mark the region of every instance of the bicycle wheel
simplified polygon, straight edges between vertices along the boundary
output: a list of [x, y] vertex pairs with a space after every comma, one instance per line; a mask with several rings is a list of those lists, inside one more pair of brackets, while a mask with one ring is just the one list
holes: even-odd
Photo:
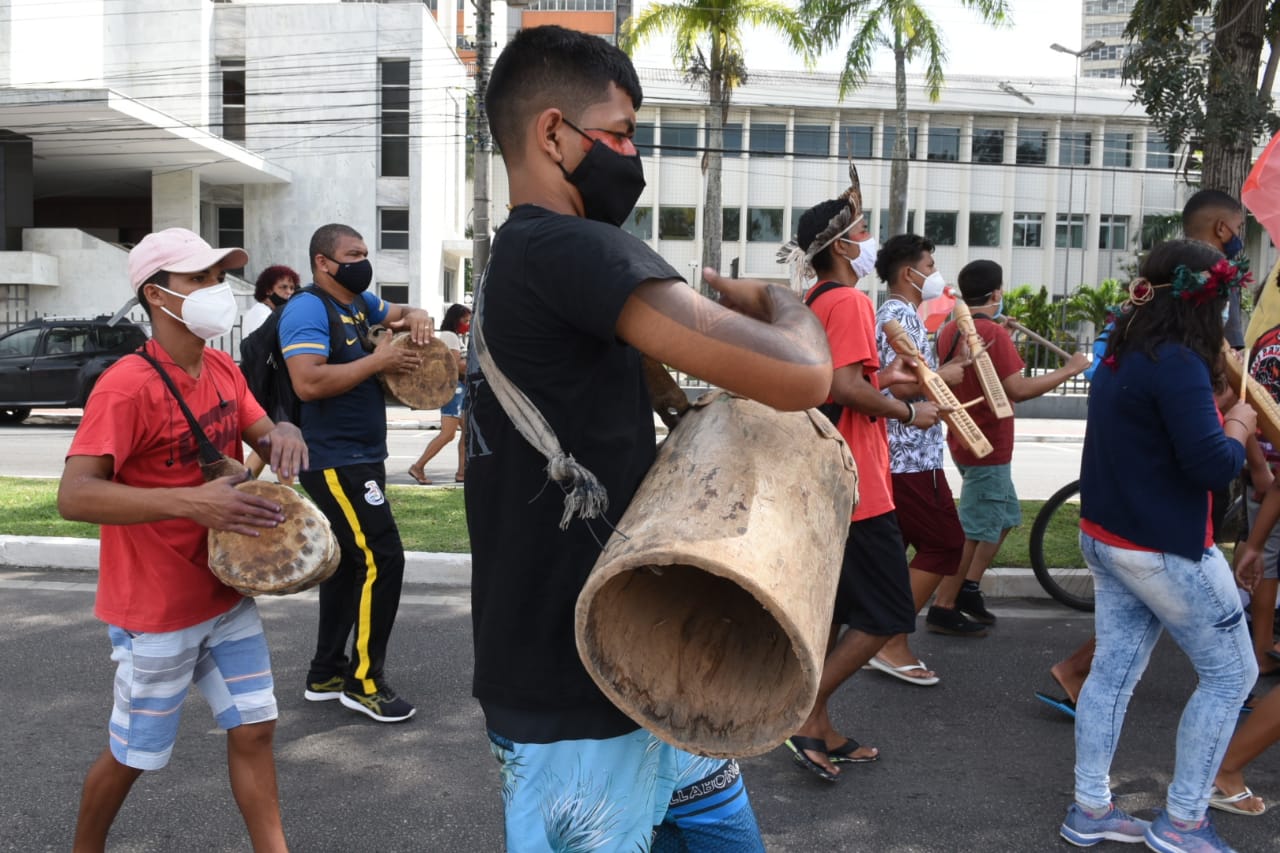
[[1078, 545], [1080, 515], [1078, 498], [1079, 484], [1078, 479], [1062, 487], [1047, 500], [1035, 518], [1029, 538], [1029, 550], [1034, 573], [1041, 586], [1056, 600], [1072, 608], [1091, 612], [1094, 608], [1093, 578], [1085, 564]]

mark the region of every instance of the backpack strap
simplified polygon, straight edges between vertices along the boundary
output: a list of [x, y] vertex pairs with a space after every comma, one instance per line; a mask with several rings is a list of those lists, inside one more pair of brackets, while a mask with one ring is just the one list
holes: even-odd
[[826, 281], [815, 286], [806, 297], [804, 301], [807, 306], [811, 307], [820, 296], [834, 289], [845, 286], [839, 282], [831, 281]]
[[147, 352], [143, 347], [134, 353], [149, 363], [161, 377], [170, 392], [177, 402], [190, 428], [199, 448], [199, 457], [202, 465], [209, 465], [219, 462], [225, 455], [215, 447], [188, 407], [172, 379], [162, 368], [156, 359]]

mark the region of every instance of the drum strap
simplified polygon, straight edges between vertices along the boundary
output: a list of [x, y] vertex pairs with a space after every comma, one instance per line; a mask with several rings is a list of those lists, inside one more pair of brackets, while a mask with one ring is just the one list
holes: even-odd
[[563, 449], [554, 431], [538, 408], [497, 366], [486, 344], [483, 326], [486, 270], [477, 288], [472, 329], [472, 342], [482, 371], [497, 400], [518, 431], [548, 462], [546, 471], [550, 479], [558, 484], [564, 492], [564, 509], [559, 527], [566, 530], [575, 516], [585, 519], [599, 517], [608, 507], [607, 491], [594, 474]]
[[146, 352], [145, 347], [134, 352], [152, 365], [160, 376], [170, 392], [177, 402], [188, 423], [199, 448], [199, 457], [202, 465], [208, 465], [218, 462], [224, 458], [224, 454], [215, 447], [188, 407], [172, 379], [162, 368], [156, 359]]

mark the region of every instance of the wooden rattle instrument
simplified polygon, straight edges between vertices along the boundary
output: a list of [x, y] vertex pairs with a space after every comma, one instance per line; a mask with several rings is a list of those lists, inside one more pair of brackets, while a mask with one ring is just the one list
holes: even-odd
[[1014, 416], [1014, 410], [983, 341], [977, 331], [968, 305], [956, 293], [956, 301], [954, 309], [957, 328], [965, 335], [974, 364], [975, 371], [988, 406], [997, 417], [1002, 419]]

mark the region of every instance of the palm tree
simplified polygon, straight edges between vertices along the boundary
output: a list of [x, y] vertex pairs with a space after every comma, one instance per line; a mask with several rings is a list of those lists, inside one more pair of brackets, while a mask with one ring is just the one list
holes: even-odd
[[[938, 28], [920, 0], [802, 0], [801, 15], [815, 23], [815, 33], [822, 46], [829, 47], [839, 43], [847, 27], [856, 28], [840, 79], [839, 95], [842, 99], [865, 82], [871, 70], [875, 51], [880, 46], [890, 47], [895, 55], [896, 130], [890, 175], [889, 234], [904, 233], [907, 229], [908, 146], [906, 63], [920, 57], [926, 60], [925, 78], [929, 100], [937, 102], [944, 80], [943, 65], [946, 58], [945, 46]], [[998, 27], [1008, 23], [1008, 0], [957, 0], [962, 6], [976, 12], [986, 22]]]
[[628, 52], [663, 31], [674, 36], [674, 60], [689, 79], [706, 86], [709, 100], [706, 146], [702, 164], [705, 181], [702, 264], [720, 271], [723, 228], [721, 170], [724, 124], [727, 119], [733, 90], [747, 80], [741, 35], [749, 27], [761, 27], [783, 35], [792, 50], [802, 55], [807, 63], [813, 62], [814, 53], [809, 30], [795, 10], [777, 0], [672, 0], [652, 5], [625, 21], [619, 44]]
[[1117, 279], [1105, 279], [1098, 286], [1080, 285], [1065, 301], [1065, 318], [1068, 323], [1076, 323], [1087, 322], [1092, 324], [1095, 333], [1101, 331], [1105, 324], [1109, 315], [1115, 313], [1120, 305], [1127, 298], [1127, 291]]

